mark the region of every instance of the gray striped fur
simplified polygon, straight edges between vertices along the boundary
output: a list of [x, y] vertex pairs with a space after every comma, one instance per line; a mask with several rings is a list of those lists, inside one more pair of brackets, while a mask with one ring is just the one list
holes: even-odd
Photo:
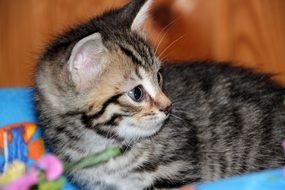
[[[71, 30], [55, 39], [47, 48], [39, 60], [36, 76], [37, 93], [36, 98], [38, 111], [45, 142], [53, 152], [61, 156], [66, 161], [76, 161], [83, 157], [103, 150], [108, 147], [119, 146], [123, 151], [123, 155], [112, 159], [98, 167], [70, 172], [69, 179], [83, 189], [115, 189], [120, 190], [131, 189], [135, 190], [161, 188], [176, 188], [187, 183], [207, 181], [264, 169], [278, 167], [284, 165], [285, 161], [281, 146], [281, 142], [285, 135], [285, 108], [283, 104], [285, 92], [284, 87], [270, 79], [268, 75], [258, 74], [250, 70], [211, 62], [197, 62], [171, 65], [167, 64], [162, 67], [162, 74], [164, 83], [162, 92], [157, 81], [157, 73], [160, 67], [160, 61], [155, 57], [152, 49], [139, 31], [131, 30], [132, 22], [140, 8], [147, 1], [140, 0], [132, 2], [125, 7], [111, 11]], [[79, 41], [95, 33], [99, 33], [102, 38], [102, 44], [109, 51], [104, 60], [106, 64], [102, 72], [83, 88], [73, 81], [68, 61], [75, 46]], [[146, 80], [151, 81], [146, 92], [155, 91], [159, 97], [148, 94], [145, 101], [154, 109], [158, 104], [158, 100], [165, 104], [169, 103], [167, 97], [172, 101], [172, 112], [169, 118], [162, 115], [154, 117], [158, 125], [145, 124], [145, 119], [132, 125], [125, 125], [139, 113], [145, 111], [144, 117], [158, 115], [146, 111], [146, 106], [132, 104], [125, 93], [137, 84], [141, 84]]]

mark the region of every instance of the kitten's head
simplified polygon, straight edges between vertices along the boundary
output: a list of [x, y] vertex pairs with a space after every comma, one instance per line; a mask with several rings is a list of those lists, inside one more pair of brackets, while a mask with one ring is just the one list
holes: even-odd
[[160, 62], [155, 56], [153, 51], [148, 44], [142, 31], [142, 27], [145, 19], [147, 10], [151, 4], [151, 0], [134, 0], [124, 7], [118, 10], [112, 11], [92, 20], [88, 23], [80, 26], [68, 32], [55, 41], [47, 50], [41, 59], [39, 64], [37, 74], [38, 100], [40, 114], [47, 114], [51, 109], [55, 113], [62, 115], [68, 115], [76, 113], [81, 113], [80, 120], [85, 127], [93, 129], [100, 134], [110, 138], [111, 136], [123, 139], [134, 139], [151, 136], [159, 131], [163, 123], [168, 117], [171, 106], [171, 102], [161, 90], [162, 78], [159, 72], [160, 66]]

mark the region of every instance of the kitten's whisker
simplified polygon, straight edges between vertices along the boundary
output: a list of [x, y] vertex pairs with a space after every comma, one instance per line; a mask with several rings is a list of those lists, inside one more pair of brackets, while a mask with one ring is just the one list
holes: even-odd
[[165, 52], [165, 55], [161, 55], [159, 59], [161, 62], [167, 63], [172, 60], [169, 59], [169, 55], [172, 55], [170, 54], [176, 50], [170, 49], [172, 50], [170, 50], [167, 52]]
[[175, 103], [178, 103], [182, 101], [192, 99], [189, 97], [182, 97], [184, 98], [175, 99], [171, 102], [174, 104]]
[[163, 32], [163, 34], [159, 41], [158, 42], [157, 46], [156, 46], [154, 54], [156, 55], [157, 52], [161, 43], [164, 39], [167, 33], [168, 33], [175, 22], [176, 20], [177, 22], [177, 18], [176, 18], [173, 20], [168, 24], [160, 31], [158, 35], [161, 35]]
[[180, 106], [182, 102], [183, 104], [183, 102], [191, 100], [191, 98], [184, 98], [186, 99], [175, 100], [177, 101], [172, 101], [172, 105], [179, 105], [180, 103]]
[[187, 110], [179, 107], [174, 107], [173, 105], [172, 110], [178, 110], [185, 111]]
[[[175, 118], [179, 119], [184, 122], [189, 123], [191, 123], [191, 121], [185, 118], [182, 118], [177, 115], [176, 115], [172, 113], [171, 116], [173, 116]], [[183, 124], [182, 123], [182, 125], [183, 125]]]
[[172, 112], [171, 116], [172, 116], [183, 121], [184, 121], [184, 119], [176, 115], [175, 116]]
[[184, 34], [182, 35], [178, 38], [172, 42], [160, 53], [158, 57], [162, 57], [165, 52], [177, 42], [185, 36]]
[[[162, 62], [167, 62], [167, 56], [169, 55], [165, 54], [164, 56], [159, 58]], [[171, 49], [169, 52], [171, 55], [171, 52], [173, 52]]]
[[106, 136], [108, 139], [110, 134], [111, 136], [111, 130], [108, 130]]
[[185, 110], [177, 110], [173, 109], [173, 112], [176, 113], [183, 113], [188, 114], [189, 112]]
[[129, 141], [127, 141], [125, 145], [127, 150], [132, 147], [131, 146], [131, 145], [133, 141], [132, 140], [131, 138]]
[[114, 132], [112, 136], [111, 135], [111, 139], [112, 139], [116, 136], [118, 135]]
[[[179, 127], [181, 127], [176, 124], [178, 123], [176, 123], [172, 120], [169, 120], [174, 126]], [[182, 123], [179, 123], [180, 126], [181, 124], [184, 128], [186, 126]]]
[[[181, 92], [177, 94], [176, 93], [175, 97], [170, 98], [172, 99], [172, 102], [177, 100], [178, 98], [179, 97], [183, 95], [183, 92]], [[184, 96], [183, 98], [185, 98]]]

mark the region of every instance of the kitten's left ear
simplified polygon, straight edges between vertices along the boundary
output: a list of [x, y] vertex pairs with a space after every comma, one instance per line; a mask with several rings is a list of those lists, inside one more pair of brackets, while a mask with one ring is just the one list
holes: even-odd
[[99, 76], [107, 65], [104, 62], [104, 56], [107, 51], [107, 49], [102, 42], [102, 38], [100, 33], [95, 33], [82, 39], [78, 42], [76, 44], [73, 48], [70, 57], [68, 61], [68, 68], [72, 78], [73, 82], [81, 89], [87, 88], [90, 83], [99, 77]]
[[148, 12], [154, 0], [132, 0], [132, 1], [126, 8], [127, 14], [124, 15], [128, 17], [128, 19], [131, 19], [131, 30], [136, 32], [138, 33], [142, 33], [143, 27], [144, 24], [148, 16]]

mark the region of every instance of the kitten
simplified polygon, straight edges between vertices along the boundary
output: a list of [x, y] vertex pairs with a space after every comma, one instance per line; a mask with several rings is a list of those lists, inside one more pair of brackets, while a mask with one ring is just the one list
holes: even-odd
[[36, 96], [38, 112], [45, 141], [52, 151], [62, 156], [65, 161], [75, 161], [86, 156], [103, 150], [108, 147], [119, 146], [123, 152], [121, 156], [111, 159], [98, 167], [69, 172], [69, 178], [83, 189], [129, 189], [174, 188], [188, 183], [206, 181], [283, 165], [285, 161], [280, 144], [285, 135], [285, 109], [282, 103], [285, 92], [284, 88], [271, 80], [267, 75], [257, 74], [249, 70], [210, 62], [197, 62], [189, 64], [164, 65], [160, 71], [161, 63], [155, 56], [143, 33], [143, 26], [148, 8], [152, 1], [139, 0], [131, 2], [121, 9], [111, 11], [71, 30], [58, 38], [49, 46], [41, 57], [37, 67], [36, 80], [37, 92]]

